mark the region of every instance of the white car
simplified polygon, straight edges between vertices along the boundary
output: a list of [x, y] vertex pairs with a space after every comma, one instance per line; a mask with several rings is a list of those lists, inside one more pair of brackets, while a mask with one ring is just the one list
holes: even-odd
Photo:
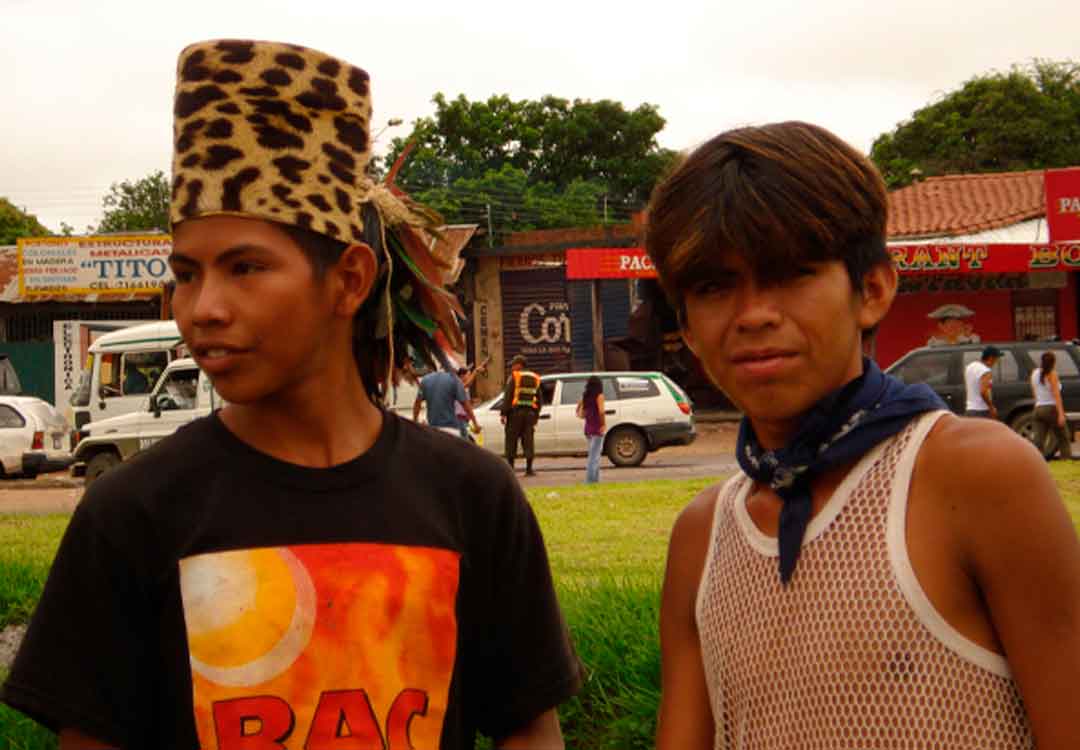
[[5, 477], [20, 475], [31, 478], [41, 473], [65, 469], [72, 462], [71, 447], [71, 429], [67, 421], [52, 405], [41, 399], [29, 396], [0, 396], [0, 462]]
[[[536, 456], [563, 456], [584, 455], [588, 452], [583, 420], [576, 416], [576, 406], [583, 393], [586, 381], [593, 375], [600, 377], [603, 387], [607, 431], [605, 436], [604, 453], [615, 466], [637, 466], [643, 462], [647, 454], [667, 445], [687, 445], [696, 438], [692, 405], [684, 391], [671, 379], [659, 372], [625, 372], [568, 373], [541, 376], [542, 405], [534, 435]], [[505, 452], [504, 428], [500, 420], [501, 395], [474, 408], [482, 430], [484, 447], [501, 455]]]

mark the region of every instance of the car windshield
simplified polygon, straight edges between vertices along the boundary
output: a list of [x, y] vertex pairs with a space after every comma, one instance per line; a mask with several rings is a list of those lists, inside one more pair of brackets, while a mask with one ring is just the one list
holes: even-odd
[[91, 374], [92, 370], [88, 368], [81, 373], [78, 385], [72, 393], [69, 400], [70, 404], [77, 407], [84, 406], [88, 406], [90, 402]]

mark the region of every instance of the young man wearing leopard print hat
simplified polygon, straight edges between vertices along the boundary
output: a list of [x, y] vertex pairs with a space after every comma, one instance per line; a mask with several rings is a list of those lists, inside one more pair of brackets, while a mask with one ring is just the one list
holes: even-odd
[[213, 41], [189, 46], [180, 55], [175, 103], [172, 268], [177, 282], [172, 309], [185, 341], [227, 405], [99, 479], [89, 488], [72, 520], [2, 695], [4, 701], [60, 731], [61, 747], [186, 748], [472, 748], [477, 732], [510, 749], [563, 747], [555, 707], [576, 690], [580, 677], [556, 600], [540, 530], [506, 463], [451, 436], [402, 420], [377, 406], [378, 397], [411, 354], [442, 359], [439, 348], [460, 343], [456, 302], [444, 287], [427, 238], [439, 221], [391, 187], [368, 178], [370, 104], [366, 72], [312, 49], [265, 42]]

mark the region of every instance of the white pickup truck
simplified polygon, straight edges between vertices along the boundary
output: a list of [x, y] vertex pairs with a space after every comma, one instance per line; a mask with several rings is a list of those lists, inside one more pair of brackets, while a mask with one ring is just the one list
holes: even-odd
[[180, 427], [221, 407], [224, 403], [205, 374], [200, 371], [192, 358], [175, 359], [168, 365], [141, 408], [133, 412], [106, 419], [93, 421], [88, 426], [90, 434], [80, 440], [74, 452], [73, 476], [85, 475], [87, 485], [106, 471], [176, 431]]

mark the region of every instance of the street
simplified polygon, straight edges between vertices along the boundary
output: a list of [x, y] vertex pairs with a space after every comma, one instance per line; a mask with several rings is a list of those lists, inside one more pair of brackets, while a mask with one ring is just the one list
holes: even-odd
[[[628, 482], [658, 479], [682, 479], [729, 474], [737, 468], [733, 453], [737, 428], [737, 422], [702, 422], [697, 425], [698, 438], [692, 445], [664, 448], [648, 455], [641, 466], [632, 468], [616, 468], [604, 457], [601, 462], [601, 482]], [[73, 511], [82, 495], [82, 482], [61, 473], [39, 477], [34, 480], [0, 480], [0, 513], [64, 513]], [[584, 481], [585, 456], [564, 458], [537, 458], [534, 465], [538, 476], [524, 477], [524, 459], [517, 460], [517, 475], [524, 488], [578, 484]]]

